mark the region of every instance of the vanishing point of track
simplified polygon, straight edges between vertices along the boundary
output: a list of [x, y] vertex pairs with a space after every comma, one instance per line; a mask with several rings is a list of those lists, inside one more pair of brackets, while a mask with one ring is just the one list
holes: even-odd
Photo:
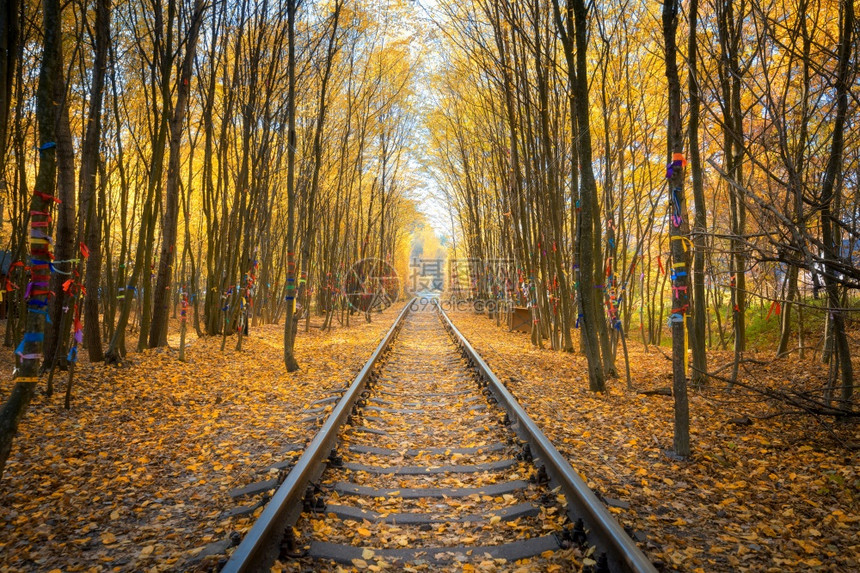
[[586, 571], [655, 571], [652, 565], [437, 305], [417, 305], [414, 301], [404, 309], [355, 380], [351, 384], [225, 566], [223, 571], [268, 571], [275, 560], [299, 560], [302, 570], [336, 570], [336, 564], [371, 566], [378, 563], [399, 569], [435, 571], [467, 562], [475, 564], [512, 564], [524, 558], [531, 570], [577, 571], [576, 562], [590, 564]]

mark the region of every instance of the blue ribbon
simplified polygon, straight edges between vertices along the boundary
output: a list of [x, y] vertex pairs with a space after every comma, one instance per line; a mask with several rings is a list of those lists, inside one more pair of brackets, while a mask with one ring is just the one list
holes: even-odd
[[675, 214], [680, 217], [681, 212], [681, 208], [679, 196], [681, 189], [679, 188], [672, 188], [672, 200]]
[[52, 324], [52, 322], [48, 311], [46, 310], [41, 310], [29, 308], [28, 311], [29, 312], [36, 314], [40, 314], [45, 316], [46, 321], [48, 324]]
[[43, 265], [47, 265], [52, 273], [55, 273], [65, 275], [70, 275], [73, 273], [63, 271], [56, 267], [54, 263], [50, 261], [46, 261], [35, 259], [31, 259], [31, 264], [35, 266]]
[[25, 333], [20, 343], [16, 349], [15, 354], [23, 355], [25, 350], [25, 344], [29, 342], [42, 342], [44, 339], [44, 333]]
[[47, 142], [42, 145], [42, 146], [38, 148], [39, 153], [41, 154], [45, 151], [49, 149], [56, 148], [57, 144], [54, 142]]

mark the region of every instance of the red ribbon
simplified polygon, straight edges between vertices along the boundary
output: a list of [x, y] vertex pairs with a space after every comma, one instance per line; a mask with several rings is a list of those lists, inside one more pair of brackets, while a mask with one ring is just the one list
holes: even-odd
[[773, 301], [771, 305], [768, 313], [765, 320], [769, 320], [772, 314], [779, 316], [781, 312], [781, 304], [777, 301]]
[[61, 205], [62, 201], [59, 198], [39, 191], [34, 191], [33, 194], [41, 198], [45, 201], [50, 202], [54, 202]]

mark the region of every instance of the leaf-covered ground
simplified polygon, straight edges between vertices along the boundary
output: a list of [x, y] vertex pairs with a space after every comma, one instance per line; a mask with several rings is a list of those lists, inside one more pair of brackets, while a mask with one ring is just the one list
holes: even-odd
[[[235, 352], [235, 337], [228, 338], [225, 353], [220, 351], [221, 337], [196, 339], [187, 351], [187, 363], [179, 362], [176, 350], [149, 350], [133, 355], [122, 367], [80, 364], [71, 411], [63, 410], [62, 395], [44, 396], [42, 385], [24, 420], [0, 485], [0, 571], [171, 571], [207, 568], [218, 560], [217, 555], [195, 562], [204, 546], [244, 533], [251, 525], [253, 514], [225, 519], [223, 511], [249, 502], [230, 499], [229, 490], [278, 475], [265, 469], [297, 455], [290, 446], [303, 446], [317, 430], [314, 421], [305, 422], [311, 402], [350, 383], [394, 319], [396, 309], [390, 309], [367, 325], [361, 317], [353, 317], [352, 326], [323, 333], [317, 327], [299, 334], [296, 357], [303, 370], [287, 375], [282, 362], [283, 326], [256, 327], [243, 342], [243, 352]], [[13, 384], [8, 374], [0, 384], [0, 401], [5, 400]], [[4, 362], [11, 364], [11, 349], [2, 349]], [[65, 372], [59, 378], [61, 392], [65, 381]]]
[[[808, 417], [778, 415], [785, 408], [739, 388], [728, 394], [720, 383], [690, 394], [693, 459], [682, 462], [671, 459], [673, 398], [627, 392], [622, 380], [612, 380], [605, 395], [590, 394], [584, 360], [581, 356], [531, 348], [528, 335], [508, 332], [487, 318], [469, 313], [452, 313], [453, 320], [548, 435], [597, 493], [608, 499], [609, 508], [624, 525], [648, 536], [639, 546], [665, 569], [683, 571], [860, 571], [860, 466], [858, 425], [834, 425]], [[744, 379], [779, 387], [789, 381], [817, 386], [825, 374], [818, 363], [793, 358], [764, 366], [755, 366], [745, 372]], [[636, 390], [670, 386], [670, 362], [660, 353], [631, 342], [631, 367]], [[711, 357], [715, 365], [725, 363], [727, 355]]]

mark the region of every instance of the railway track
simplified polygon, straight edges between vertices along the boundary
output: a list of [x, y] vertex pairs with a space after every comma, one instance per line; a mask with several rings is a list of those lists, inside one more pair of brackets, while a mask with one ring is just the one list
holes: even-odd
[[337, 405], [222, 571], [268, 571], [275, 562], [293, 571], [336, 571], [338, 566], [411, 571], [463, 570], [465, 562], [485, 571], [524, 568], [536, 571], [655, 571], [651, 564], [494, 375], [445, 314], [434, 305], [412, 313], [407, 306]]

